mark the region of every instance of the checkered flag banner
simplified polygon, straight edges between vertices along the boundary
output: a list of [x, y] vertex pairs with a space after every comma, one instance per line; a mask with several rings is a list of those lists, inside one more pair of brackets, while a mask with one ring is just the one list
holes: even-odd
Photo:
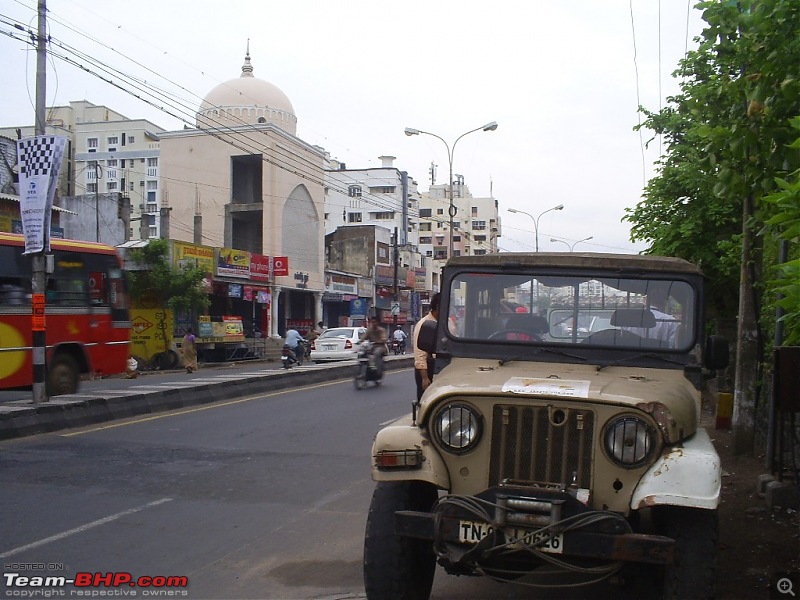
[[21, 213], [26, 254], [44, 251], [49, 251], [49, 235], [51, 216], [51, 211], [61, 165], [65, 153], [67, 137], [44, 135], [17, 140], [17, 148], [19, 176]]

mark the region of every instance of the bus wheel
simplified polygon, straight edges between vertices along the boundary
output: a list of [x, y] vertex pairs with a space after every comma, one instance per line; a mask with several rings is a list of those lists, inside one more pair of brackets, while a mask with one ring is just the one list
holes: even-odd
[[51, 363], [48, 370], [47, 391], [48, 395], [53, 396], [76, 393], [78, 390], [80, 376], [78, 364], [74, 358], [68, 354], [59, 354], [54, 357]]

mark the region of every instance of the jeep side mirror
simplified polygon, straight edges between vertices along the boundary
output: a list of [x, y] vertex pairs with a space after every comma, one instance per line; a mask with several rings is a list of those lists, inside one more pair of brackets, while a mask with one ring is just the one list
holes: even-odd
[[436, 341], [436, 334], [438, 326], [437, 322], [434, 320], [425, 320], [421, 325], [417, 340], [417, 347], [432, 355], [435, 351]]
[[706, 341], [704, 356], [704, 366], [708, 369], [714, 371], [727, 367], [729, 362], [729, 347], [727, 339], [722, 336], [716, 335], [709, 335]]

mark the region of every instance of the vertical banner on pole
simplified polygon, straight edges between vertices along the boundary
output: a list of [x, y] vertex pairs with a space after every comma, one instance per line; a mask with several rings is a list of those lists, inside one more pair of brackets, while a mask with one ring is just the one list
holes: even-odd
[[41, 135], [18, 140], [17, 147], [19, 174], [21, 214], [25, 244], [25, 254], [49, 251], [49, 232], [51, 217], [51, 211], [61, 165], [65, 151], [67, 138], [61, 136]]

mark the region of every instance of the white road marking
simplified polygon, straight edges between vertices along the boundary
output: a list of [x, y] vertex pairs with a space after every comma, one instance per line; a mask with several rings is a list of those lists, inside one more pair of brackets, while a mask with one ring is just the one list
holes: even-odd
[[167, 502], [172, 501], [172, 498], [163, 498], [144, 505], [114, 514], [104, 518], [94, 521], [73, 529], [65, 531], [50, 537], [0, 553], [0, 558], [7, 558], [22, 552], [40, 547], [49, 543], [63, 539], [72, 535], [77, 534], [118, 519], [125, 516], [139, 512], [145, 509], [154, 507]]

